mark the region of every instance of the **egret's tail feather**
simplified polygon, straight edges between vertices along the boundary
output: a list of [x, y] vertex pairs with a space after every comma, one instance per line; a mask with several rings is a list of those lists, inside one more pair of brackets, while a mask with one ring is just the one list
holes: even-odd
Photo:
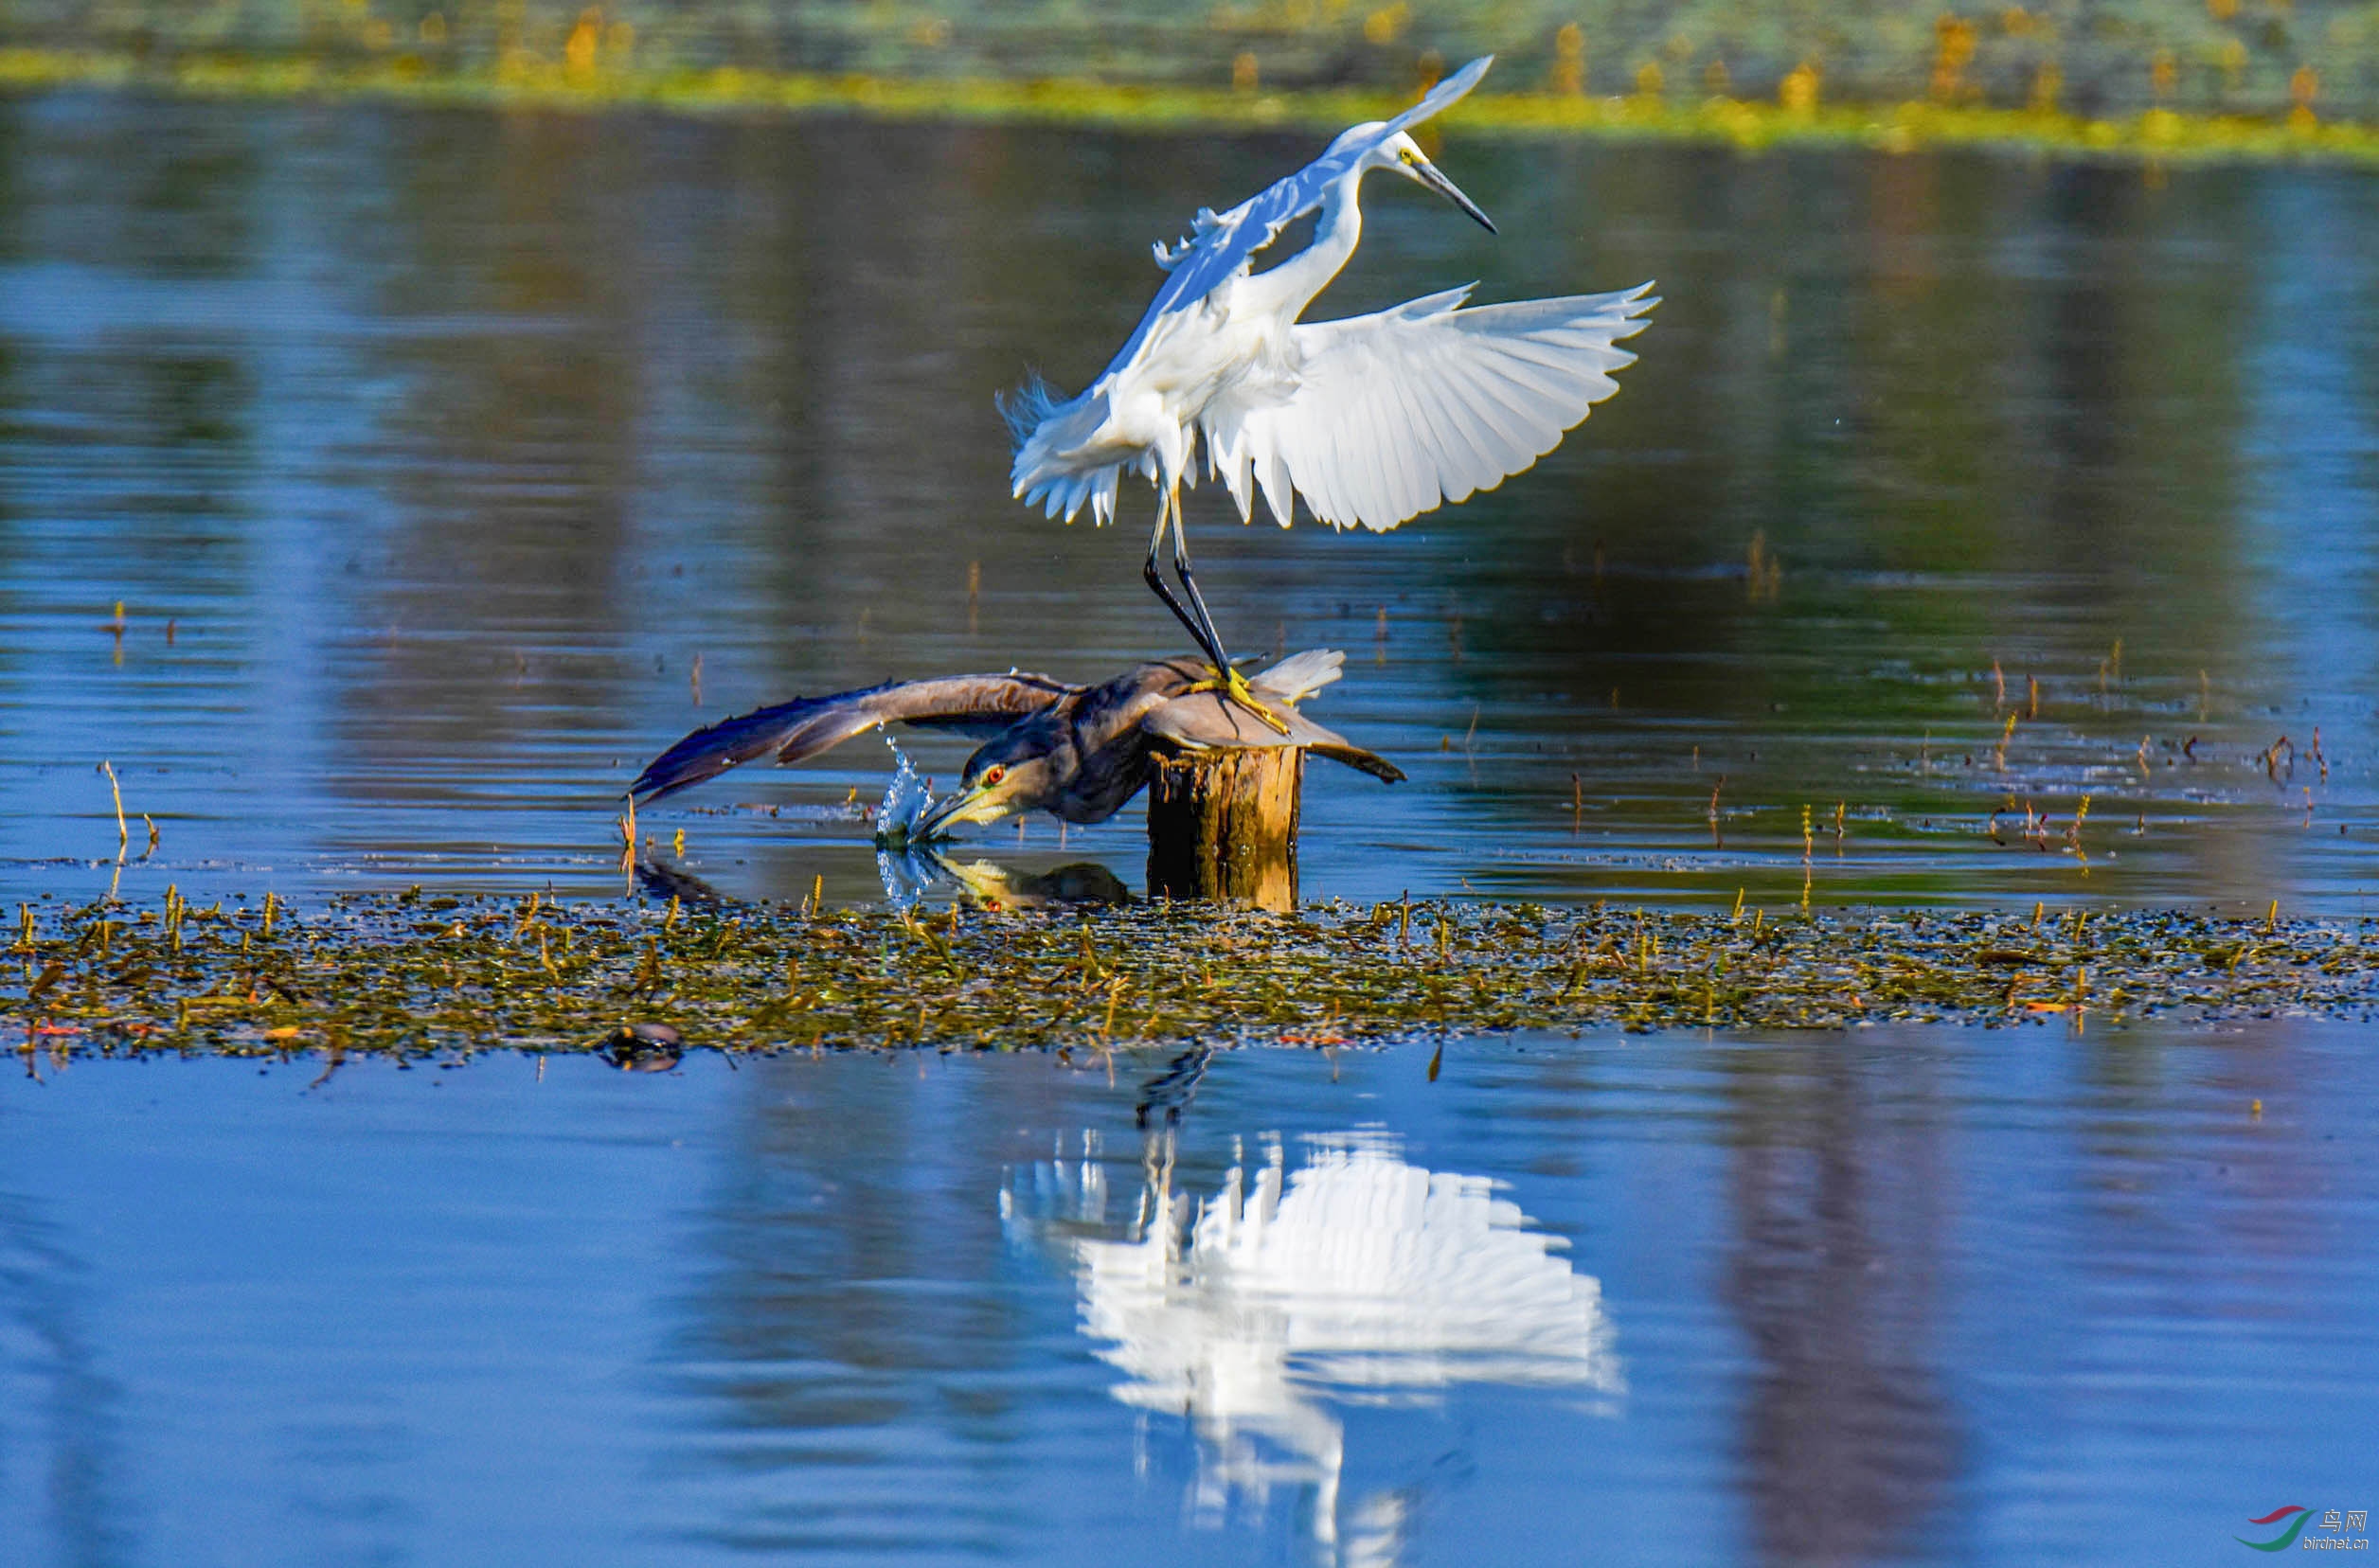
[[1036, 430], [1054, 412], [1069, 401], [1047, 383], [1038, 371], [1028, 371], [1025, 381], [1014, 389], [994, 395], [994, 404], [1009, 431], [1013, 450], [1020, 452]]
[[1046, 516], [1071, 521], [1086, 504], [1091, 508], [1095, 522], [1102, 526], [1113, 520], [1120, 471], [1116, 465], [1082, 472], [1061, 474], [1039, 480], [1029, 489], [1020, 488], [1017, 494], [1029, 505], [1044, 507]]
[[1070, 521], [1087, 505], [1100, 525], [1112, 521], [1121, 469], [1119, 462], [1100, 463], [1087, 451], [1107, 417], [1107, 397], [1095, 390], [1064, 399], [1035, 373], [1021, 385], [996, 401], [1013, 439], [1012, 493], [1030, 505], [1042, 507], [1047, 515]]

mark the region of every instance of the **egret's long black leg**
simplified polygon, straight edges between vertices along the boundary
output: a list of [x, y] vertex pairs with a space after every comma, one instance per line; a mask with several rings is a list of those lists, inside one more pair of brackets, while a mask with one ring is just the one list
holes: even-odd
[[1192, 574], [1177, 496], [1173, 503], [1173, 562], [1175, 574], [1196, 610], [1199, 637], [1216, 669], [1218, 688], [1233, 703], [1252, 714], [1267, 726], [1282, 736], [1290, 733], [1290, 725], [1254, 695], [1244, 677], [1231, 665]]
[[1210, 658], [1215, 656], [1213, 648], [1207, 641], [1207, 633], [1166, 584], [1159, 571], [1159, 550], [1164, 542], [1169, 525], [1178, 527], [1173, 520], [1169, 498], [1160, 494], [1160, 511], [1144, 566], [1144, 578], [1150, 587], [1207, 652]]
[[1206, 603], [1195, 581], [1187, 546], [1186, 536], [1176, 497], [1172, 531], [1172, 562], [1175, 575], [1188, 596], [1196, 616], [1193, 629], [1220, 675], [1227, 677], [1233, 668]]

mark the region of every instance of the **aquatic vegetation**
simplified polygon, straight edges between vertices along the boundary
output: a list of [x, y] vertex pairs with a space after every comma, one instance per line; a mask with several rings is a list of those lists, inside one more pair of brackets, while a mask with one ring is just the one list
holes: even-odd
[[[228, 53], [139, 54], [110, 48], [0, 48], [0, 91], [87, 85], [231, 98], [356, 98], [574, 112], [634, 108], [689, 114], [839, 113], [885, 118], [1039, 122], [1125, 129], [1267, 129], [1292, 126], [1327, 134], [1358, 119], [1387, 116], [1410, 101], [1409, 91], [1333, 87], [1279, 91], [1085, 78], [908, 75], [626, 63], [583, 69], [518, 49], [484, 62], [438, 62], [405, 51], [258, 57]], [[2317, 116], [2304, 99], [2284, 115], [2179, 110], [2159, 101], [2133, 111], [2072, 113], [2049, 93], [2018, 108], [1959, 96], [1878, 102], [1837, 101], [1819, 95], [1816, 76], [1795, 71], [1772, 97], [1676, 96], [1656, 77], [1649, 89], [1606, 97], [1554, 90], [1472, 97], [1458, 120], [1463, 135], [1572, 135], [1715, 143], [1748, 151], [1793, 146], [1860, 148], [1894, 153], [1946, 147], [1982, 147], [2048, 154], [2139, 159], [2155, 165], [2284, 159], [2379, 163], [2379, 126]]]
[[2282, 1014], [2368, 1019], [2379, 1014], [2379, 943], [2369, 922], [2227, 918], [2186, 913], [1956, 914], [1744, 908], [1722, 914], [1451, 902], [1318, 905], [1278, 915], [1237, 906], [1146, 901], [1101, 908], [813, 911], [816, 904], [730, 906], [426, 897], [418, 892], [337, 899], [301, 914], [274, 898], [198, 909], [170, 891], [164, 907], [22, 905], [0, 995], [0, 1025], [29, 1067], [83, 1054], [383, 1052], [407, 1057], [498, 1048], [558, 1052], [615, 1049], [621, 1041], [731, 1050], [888, 1048], [1097, 1050], [1192, 1041], [1330, 1048], [1404, 1037], [1525, 1028], [1833, 1029], [1887, 1021], [2085, 1027], [2170, 1014], [2200, 1019]]

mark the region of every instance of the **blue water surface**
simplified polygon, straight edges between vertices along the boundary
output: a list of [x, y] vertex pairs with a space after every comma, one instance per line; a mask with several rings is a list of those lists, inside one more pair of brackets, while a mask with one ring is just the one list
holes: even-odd
[[381, 1062], [79, 1061], [0, 1088], [0, 1559], [25, 1564], [930, 1562], [2227, 1562], [2274, 1506], [2364, 1507], [2372, 1486], [2379, 1174], [2362, 1154], [2377, 1084], [2365, 1030], [2274, 1022], [2233, 1030], [1905, 1029], [1750, 1039], [1529, 1036], [1447, 1044], [1434, 1083], [1425, 1044], [1377, 1052], [1247, 1051], [1186, 1060], [911, 1055], [694, 1059], [659, 1075], [503, 1054], [403, 1072]]

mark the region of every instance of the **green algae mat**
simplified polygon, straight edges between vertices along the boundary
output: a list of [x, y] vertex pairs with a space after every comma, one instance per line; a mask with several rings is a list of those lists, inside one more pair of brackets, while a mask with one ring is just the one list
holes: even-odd
[[732, 1051], [913, 1048], [1098, 1050], [1196, 1042], [1316, 1047], [1511, 1028], [1835, 1029], [1888, 1021], [2083, 1027], [2142, 1019], [2289, 1015], [2369, 1020], [2379, 1008], [2379, 928], [2365, 920], [2238, 920], [2174, 913], [1664, 912], [1447, 902], [1316, 906], [1287, 914], [1169, 902], [1025, 910], [849, 911], [427, 897], [415, 893], [341, 899], [300, 911], [278, 903], [21, 905], [0, 992], [0, 1036], [28, 1059], [169, 1051], [252, 1055], [369, 1051], [415, 1058], [493, 1049], [608, 1052], [623, 1063], [699, 1046]]

